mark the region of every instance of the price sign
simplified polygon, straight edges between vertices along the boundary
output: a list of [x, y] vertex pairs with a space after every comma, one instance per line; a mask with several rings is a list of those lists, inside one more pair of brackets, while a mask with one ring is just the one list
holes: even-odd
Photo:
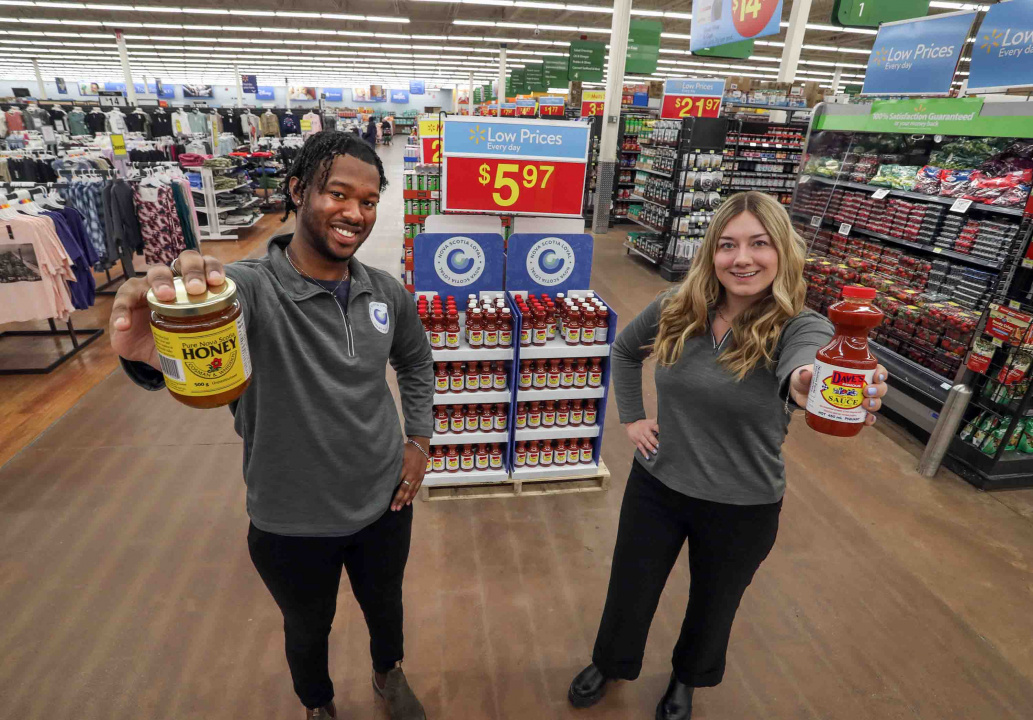
[[536, 101], [533, 99], [518, 99], [516, 103], [517, 109], [517, 115], [521, 117], [534, 117], [536, 112]]
[[802, 185], [807, 183], [810, 181], [811, 177], [812, 176], [804, 175], [800, 177], [798, 181], [798, 185]]
[[883, 199], [889, 195], [890, 189], [888, 188], [883, 188], [875, 191], [872, 195], [872, 199]]
[[565, 103], [564, 98], [552, 96], [543, 96], [538, 99], [538, 109], [540, 117], [563, 117], [565, 110]]
[[517, 113], [517, 107], [515, 103], [502, 103], [500, 107], [501, 107], [501, 115], [504, 117], [515, 117]]
[[821, 226], [822, 220], [821, 216], [817, 215], [811, 216], [810, 225], [812, 227], [817, 228]]
[[956, 199], [950, 208], [950, 212], [965, 213], [971, 205], [973, 201], [964, 198]]
[[581, 117], [589, 117], [603, 114], [604, 109], [605, 91], [582, 91]]
[[419, 133], [420, 137], [438, 137], [440, 133], [441, 122], [437, 119], [419, 119]]
[[305, 119], [300, 120], [300, 127], [302, 132], [310, 132], [312, 129], [312, 124], [311, 120]]
[[664, 119], [680, 119], [690, 117], [719, 117], [725, 82], [721, 79], [685, 80], [681, 79], [670, 79], [665, 82], [660, 117]]
[[590, 128], [588, 124], [557, 121], [459, 117], [448, 117], [444, 124], [442, 208], [447, 211], [486, 212], [548, 216], [580, 216], [584, 191]]
[[841, 223], [838, 231], [839, 235], [848, 236], [852, 228], [851, 224], [847, 223]]
[[127, 152], [126, 148], [124, 135], [120, 134], [113, 134], [110, 136], [114, 157], [123, 157], [127, 156]]
[[437, 137], [423, 137], [421, 140], [421, 164], [435, 164], [440, 162], [441, 158], [441, 140]]

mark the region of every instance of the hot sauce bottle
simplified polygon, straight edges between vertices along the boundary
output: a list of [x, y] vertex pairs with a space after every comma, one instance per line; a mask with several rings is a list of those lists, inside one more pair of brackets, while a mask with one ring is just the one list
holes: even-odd
[[558, 326], [556, 318], [556, 310], [554, 302], [550, 300], [546, 304], [546, 320], [547, 340], [552, 340], [556, 338]]
[[527, 453], [527, 459], [526, 464], [531, 467], [535, 467], [539, 465], [540, 459], [540, 453], [539, 442], [536, 440], [531, 440]]
[[576, 308], [568, 307], [568, 311], [564, 321], [565, 341], [568, 346], [572, 346], [579, 345], [581, 340], [581, 329], [580, 314]]
[[460, 463], [459, 454], [456, 446], [449, 446], [445, 459], [445, 463], [446, 471], [450, 473], [454, 473], [459, 471]]
[[512, 314], [509, 308], [502, 308], [499, 323], [499, 346], [505, 348], [513, 347], [513, 321]]
[[556, 402], [553, 400], [547, 400], [542, 414], [542, 427], [554, 427], [556, 423]]
[[521, 360], [518, 385], [520, 389], [530, 389], [533, 385], [533, 374], [530, 360]]
[[571, 359], [565, 359], [563, 362], [563, 368], [561, 374], [561, 388], [572, 388], [574, 385], [574, 361]]
[[435, 408], [435, 434], [443, 434], [448, 432], [449, 428], [449, 418], [445, 406], [440, 405]]
[[587, 386], [588, 372], [586, 359], [580, 357], [576, 362], [576, 367], [574, 375], [574, 387], [582, 388]]
[[597, 421], [596, 399], [587, 399], [584, 414], [584, 425], [595, 425]]
[[495, 416], [491, 405], [486, 404], [482, 406], [480, 417], [480, 430], [483, 432], [491, 432], [494, 427], [494, 418]]
[[533, 389], [543, 389], [547, 387], [547, 377], [546, 360], [540, 359], [535, 361], [535, 365], [533, 375]]
[[843, 299], [828, 308], [828, 316], [835, 326], [835, 334], [829, 344], [817, 352], [812, 381], [806, 407], [806, 422], [813, 429], [826, 434], [849, 438], [859, 433], [868, 414], [862, 404], [878, 364], [868, 347], [868, 332], [882, 322], [884, 314], [870, 303], [876, 296], [876, 289], [857, 286], [845, 286], [842, 291]]
[[432, 349], [444, 349], [445, 345], [445, 326], [444, 321], [440, 313], [435, 312], [432, 318], [430, 334], [430, 342]]
[[602, 385], [602, 377], [601, 358], [591, 358], [590, 363], [590, 369], [588, 375], [587, 383], [588, 387], [598, 388]]
[[458, 362], [453, 362], [451, 368], [450, 381], [450, 385], [449, 385], [451, 392], [462, 392], [465, 385], [465, 376], [464, 376], [462, 364]]
[[477, 349], [483, 347], [484, 343], [484, 336], [483, 323], [480, 309], [475, 309], [467, 319], [469, 335], [469, 344], [471, 348]]
[[596, 344], [607, 344], [609, 331], [609, 311], [605, 308], [600, 308], [597, 313], [596, 319], [595, 338]]
[[496, 404], [493, 416], [493, 429], [496, 431], [505, 431], [507, 428], [508, 419], [504, 404]]
[[465, 421], [465, 431], [470, 432], [476, 432], [479, 427], [479, 415], [476, 404], [467, 406]]
[[542, 346], [546, 344], [547, 340], [547, 332], [546, 315], [544, 309], [536, 307], [533, 313], [533, 332], [532, 341], [535, 346]]
[[488, 445], [482, 444], [477, 446], [475, 457], [475, 466], [477, 470], [485, 470], [489, 468], [489, 454]]
[[492, 364], [488, 361], [481, 362], [481, 369], [479, 379], [479, 389], [483, 391], [486, 390], [491, 390], [494, 386], [494, 373], [492, 369]]
[[550, 359], [547, 375], [547, 387], [551, 389], [556, 389], [560, 388], [561, 380], [561, 376], [560, 359]]
[[581, 440], [580, 447], [580, 462], [583, 464], [591, 463], [593, 459], [593, 447], [590, 439], [586, 438]]
[[514, 461], [515, 466], [522, 467], [526, 465], [526, 459], [527, 453], [525, 441], [518, 441], [515, 446]]
[[560, 438], [557, 443], [554, 453], [554, 463], [557, 465], [562, 465], [566, 463], [567, 459], [567, 449], [566, 440]]
[[460, 329], [458, 317], [458, 313], [451, 309], [448, 313], [447, 322], [445, 328], [445, 343], [447, 349], [459, 349], [460, 345]]
[[444, 472], [446, 463], [445, 460], [445, 455], [442, 446], [434, 446], [431, 459], [432, 461], [432, 472]]
[[558, 405], [556, 417], [556, 425], [562, 428], [570, 424], [570, 401], [566, 399], [558, 401]]
[[449, 391], [449, 375], [446, 363], [442, 362], [435, 363], [435, 392], [440, 393], [445, 393]]
[[489, 465], [491, 469], [501, 469], [503, 466], [502, 454], [498, 443], [492, 443], [489, 455]]
[[460, 455], [460, 469], [463, 471], [469, 471], [474, 469], [475, 463], [475, 459], [471, 445], [468, 444], [463, 446], [463, 449]]
[[452, 407], [451, 414], [450, 428], [453, 433], [462, 433], [465, 429], [465, 415], [462, 406], [457, 405]]
[[584, 345], [595, 344], [595, 332], [596, 314], [594, 310], [589, 307], [584, 307], [582, 314], [584, 319], [583, 322], [580, 342]]
[[539, 464], [544, 467], [553, 465], [553, 449], [551, 440], [544, 440], [541, 447]]
[[487, 312], [484, 335], [484, 347], [489, 348], [494, 348], [499, 346], [499, 333], [497, 319], [497, 314], [493, 309]]
[[584, 419], [583, 400], [579, 399], [574, 399], [572, 405], [570, 421], [570, 425], [579, 425], [583, 424]]
[[532, 401], [529, 408], [527, 419], [527, 428], [537, 428], [541, 426], [542, 418], [542, 414], [540, 402]]
[[506, 390], [506, 371], [504, 361], [496, 361], [493, 373], [493, 388], [496, 390]]
[[515, 428], [522, 429], [527, 426], [527, 403], [523, 402], [517, 403], [517, 408], [515, 416]]
[[464, 387], [468, 391], [478, 391], [480, 388], [480, 375], [477, 362], [469, 362], [467, 368]]

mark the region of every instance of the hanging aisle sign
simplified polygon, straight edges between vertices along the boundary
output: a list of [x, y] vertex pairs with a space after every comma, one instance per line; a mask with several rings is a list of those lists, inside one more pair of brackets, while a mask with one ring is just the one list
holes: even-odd
[[547, 216], [581, 216], [591, 127], [586, 123], [574, 123], [562, 121], [456, 117], [447, 117], [444, 124], [442, 208], [447, 211], [478, 212]]
[[999, 92], [1014, 88], [1033, 86], [1033, 4], [1027, 0], [1012, 0], [991, 5], [977, 33], [973, 44], [968, 85], [968, 92]]
[[421, 80], [410, 80], [409, 91], [411, 95], [421, 95], [425, 94], [425, 81]]
[[582, 92], [581, 117], [589, 117], [603, 114], [604, 110], [605, 91], [590, 91], [586, 90]]
[[563, 97], [549, 96], [543, 96], [538, 98], [538, 109], [540, 117], [563, 117], [565, 110], [565, 101]]
[[957, 12], [911, 20], [883, 24], [879, 29], [867, 67], [862, 93], [868, 95], [949, 95], [958, 63], [977, 12]]
[[661, 21], [651, 20], [632, 19], [630, 22], [625, 71], [626, 73], [649, 74], [656, 72], [660, 49], [661, 37], [663, 27]]
[[543, 61], [543, 80], [547, 90], [552, 89], [566, 88], [568, 85], [568, 57], [562, 57], [546, 56]]
[[705, 117], [714, 118], [719, 116], [725, 85], [724, 79], [667, 79], [665, 83], [660, 115], [661, 119], [680, 119], [690, 117]]
[[735, 42], [779, 34], [783, 4], [783, 0], [697, 0], [692, 7], [690, 50], [704, 49]]
[[253, 94], [257, 93], [257, 75], [241, 75], [242, 92]]
[[568, 79], [572, 81], [594, 82], [603, 81], [603, 67], [605, 52], [605, 44], [601, 42], [581, 40], [570, 41], [568, 60]]
[[433, 291], [441, 295], [478, 293], [482, 291], [493, 291], [503, 287], [505, 256], [505, 246], [502, 236], [496, 233], [488, 233], [456, 235], [448, 233], [421, 233], [414, 239], [414, 286], [417, 292]]

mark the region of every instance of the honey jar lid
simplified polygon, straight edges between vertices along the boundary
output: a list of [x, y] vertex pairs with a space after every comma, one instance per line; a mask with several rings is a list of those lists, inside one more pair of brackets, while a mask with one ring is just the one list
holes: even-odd
[[196, 295], [187, 294], [183, 277], [174, 277], [173, 282], [176, 293], [176, 297], [174, 301], [169, 302], [158, 300], [153, 289], [148, 290], [146, 298], [151, 310], [161, 315], [173, 317], [193, 317], [213, 314], [233, 305], [236, 300], [236, 285], [231, 279], [227, 278], [221, 287], [209, 287], [205, 293]]

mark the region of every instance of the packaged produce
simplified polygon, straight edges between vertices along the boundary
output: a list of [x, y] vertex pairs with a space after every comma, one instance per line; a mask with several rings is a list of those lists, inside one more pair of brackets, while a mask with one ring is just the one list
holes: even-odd
[[890, 165], [884, 164], [879, 167], [877, 174], [870, 180], [868, 184], [889, 187], [895, 189], [909, 191], [914, 188], [919, 170], [919, 166]]
[[1033, 454], [1033, 418], [1026, 418], [1021, 424], [1023, 427], [1023, 431], [1018, 443], [1017, 448], [1020, 453], [1029, 454]]
[[1020, 421], [1016, 422], [1015, 426], [1005, 446], [1005, 452], [1011, 452], [1016, 450], [1020, 439], [1025, 429], [1025, 423]]
[[914, 190], [916, 192], [932, 195], [938, 195], [940, 192], [942, 168], [928, 165], [921, 168], [916, 178]]
[[997, 148], [982, 139], [959, 139], [942, 146], [931, 154], [929, 163], [946, 169], [957, 169], [976, 168], [986, 162], [998, 152]]
[[994, 415], [990, 413], [983, 413], [983, 418], [977, 428], [972, 435], [971, 440], [972, 444], [978, 447], [982, 445], [987, 436], [996, 426], [998, 422], [998, 418]]
[[997, 177], [987, 176], [978, 171], [972, 173], [970, 180], [963, 197], [972, 201], [987, 204], [1010, 207], [1023, 205], [1030, 192], [1031, 181], [1033, 181], [1033, 170], [1026, 169], [1009, 172]]
[[963, 197], [967, 189], [972, 175], [975, 171], [970, 169], [960, 169], [956, 170], [944, 169], [941, 174], [940, 183], [940, 196], [960, 198]]
[[984, 338], [977, 338], [973, 344], [971, 353], [967, 363], [967, 367], [977, 373], [985, 373], [989, 367], [996, 349], [992, 342]]

